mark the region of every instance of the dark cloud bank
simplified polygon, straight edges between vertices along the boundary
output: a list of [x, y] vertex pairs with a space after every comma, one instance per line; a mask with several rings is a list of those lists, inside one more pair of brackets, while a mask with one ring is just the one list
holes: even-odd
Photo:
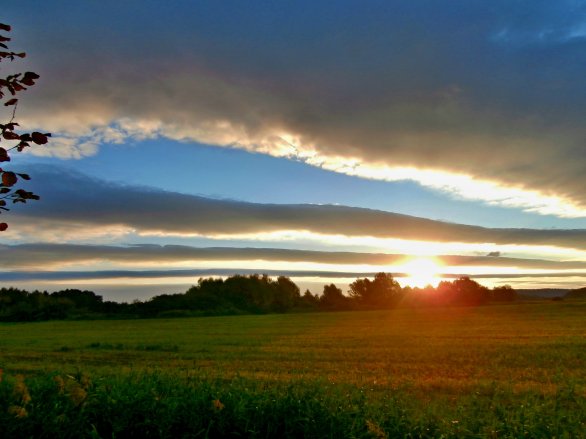
[[[240, 146], [276, 154], [273, 140], [277, 133], [293, 133], [301, 146], [312, 145], [319, 156], [335, 156], [389, 166], [411, 166], [452, 171], [565, 198], [585, 208], [586, 134], [583, 111], [586, 106], [586, 83], [583, 78], [586, 61], [585, 3], [574, 1], [411, 1], [341, 2], [334, 7], [326, 2], [174, 2], [172, 7], [150, 2], [66, 2], [7, 6], [7, 19], [19, 30], [17, 35], [31, 53], [45, 81], [22, 108], [23, 116], [47, 128], [76, 133], [125, 120], [136, 128], [150, 126], [153, 134], [174, 138]], [[232, 204], [233, 214], [269, 219], [271, 224], [294, 223], [319, 211], [321, 216], [347, 214], [350, 224], [360, 215], [369, 215], [371, 222], [376, 213], [348, 212], [344, 208], [280, 207], [281, 218], [274, 208]], [[531, 231], [514, 231], [516, 243], [549, 237], [572, 243], [579, 232], [550, 234]], [[201, 204], [214, 213], [223, 209], [217, 202], [174, 197], [174, 203]], [[509, 231], [491, 231], [492, 240], [510, 240]], [[394, 217], [393, 227], [404, 228], [414, 220]], [[451, 226], [434, 226], [435, 234], [451, 235]], [[379, 220], [388, 225], [389, 215]], [[478, 232], [468, 228], [469, 237]]]
[[[490, 228], [449, 223], [370, 209], [328, 205], [298, 205], [258, 204], [238, 201], [213, 199], [140, 187], [122, 185], [95, 179], [67, 170], [55, 168], [35, 167], [29, 171], [33, 176], [34, 190], [43, 194], [42, 201], [23, 206], [10, 213], [14, 230], [18, 230], [19, 225], [34, 225], [38, 230], [57, 224], [83, 226], [90, 228], [121, 225], [142, 232], [186, 234], [197, 234], [206, 236], [260, 233], [287, 230], [309, 231], [322, 234], [339, 234], [349, 236], [366, 236], [447, 242], [548, 245], [580, 249], [586, 249], [586, 229], [564, 230], [518, 229]], [[50, 226], [44, 226], [44, 222], [52, 222]]]

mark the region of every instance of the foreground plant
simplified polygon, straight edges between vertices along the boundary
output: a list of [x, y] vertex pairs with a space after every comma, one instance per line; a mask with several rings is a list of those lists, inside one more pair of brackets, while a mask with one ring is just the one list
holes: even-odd
[[275, 382], [243, 379], [220, 380], [197, 375], [150, 373], [95, 377], [89, 379], [84, 373], [39, 375], [34, 377], [8, 376], [0, 384], [0, 430], [3, 439], [30, 437], [91, 438], [105, 437], [170, 438], [190, 437], [309, 438], [338, 437], [373, 438], [407, 437], [416, 438], [519, 438], [574, 438], [583, 437], [586, 408], [585, 398], [572, 387], [562, 387], [547, 397], [538, 393], [518, 393], [509, 388], [481, 387], [471, 394], [461, 394], [453, 404], [442, 401], [425, 403], [409, 396], [405, 389], [359, 387], [319, 380], [287, 382]]
[[[7, 162], [11, 161], [10, 153], [15, 150], [21, 152], [32, 144], [41, 145], [46, 144], [51, 134], [38, 132], [26, 133], [18, 133], [16, 128], [20, 126], [15, 120], [19, 99], [14, 95], [34, 85], [39, 75], [33, 72], [28, 72], [11, 74], [0, 79], [0, 102], [11, 110], [8, 122], [0, 125], [1, 134], [0, 141], [7, 143], [7, 147], [0, 147], [0, 162]], [[16, 186], [19, 180], [30, 180], [30, 175], [9, 170], [5, 168], [0, 168], [0, 213], [10, 210], [7, 206], [9, 202], [16, 203], [25, 203], [29, 200], [38, 200], [39, 196]], [[6, 44], [12, 39], [0, 33], [0, 62], [12, 61], [27, 56], [24, 52], [12, 52]], [[11, 26], [0, 23], [0, 31], [10, 32]], [[0, 221], [0, 231], [5, 231], [8, 227], [7, 223]]]

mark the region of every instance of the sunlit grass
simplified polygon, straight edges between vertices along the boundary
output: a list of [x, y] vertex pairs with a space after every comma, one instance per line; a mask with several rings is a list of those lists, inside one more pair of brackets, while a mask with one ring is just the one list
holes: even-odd
[[517, 305], [476, 308], [402, 309], [391, 311], [221, 317], [178, 319], [92, 321], [61, 321], [0, 325], [0, 366], [6, 371], [20, 372], [48, 371], [57, 369], [74, 372], [79, 368], [108, 372], [125, 368], [131, 370], [154, 369], [190, 370], [194, 368], [223, 376], [235, 375], [276, 379], [334, 377], [343, 382], [358, 383], [367, 381], [397, 385], [408, 383], [416, 388], [457, 380], [458, 386], [483, 380], [487, 381], [542, 384], [546, 376], [550, 382], [557, 375], [580, 377], [583, 372], [577, 367], [584, 358], [586, 323], [583, 318], [586, 305], [549, 304], [545, 305]]
[[[342, 437], [349, 432], [356, 436], [371, 437], [377, 426], [390, 437], [416, 431], [420, 437], [552, 437], [564, 431], [574, 432], [566, 437], [578, 437], [586, 417], [586, 323], [584, 302], [542, 303], [455, 308], [400, 309], [387, 311], [142, 320], [60, 321], [0, 325], [0, 366], [4, 374], [4, 385], [13, 388], [17, 375], [23, 375], [32, 402], [19, 405], [10, 389], [0, 395], [0, 423], [19, 418], [23, 424], [41, 410], [56, 410], [49, 403], [66, 408], [67, 416], [82, 416], [81, 411], [106, 411], [116, 418], [123, 402], [143, 414], [154, 409], [161, 428], [174, 424], [170, 417], [181, 407], [204, 411], [196, 425], [220, 422], [214, 437], [221, 437], [224, 427], [244, 434], [247, 416], [258, 432], [290, 431], [289, 435]], [[301, 419], [293, 426], [280, 418], [285, 412], [300, 413]], [[59, 392], [52, 378], [57, 375], [72, 389]], [[117, 427], [99, 424], [105, 433], [122, 426], [124, 418]], [[69, 393], [75, 391], [82, 401], [76, 406]], [[215, 399], [225, 406], [222, 410], [212, 409]], [[93, 383], [84, 387], [80, 377], [86, 377]], [[168, 395], [159, 402], [150, 401], [157, 395]], [[87, 397], [70, 382], [74, 378]], [[120, 394], [111, 402], [107, 395]], [[311, 418], [324, 425], [310, 424]]]

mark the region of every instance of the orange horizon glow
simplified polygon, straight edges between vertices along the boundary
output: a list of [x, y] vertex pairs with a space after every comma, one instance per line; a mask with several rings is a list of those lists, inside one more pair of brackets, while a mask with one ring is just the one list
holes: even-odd
[[421, 257], [408, 260], [404, 265], [394, 267], [398, 270], [406, 274], [406, 276], [401, 279], [402, 286], [408, 286], [412, 287], [423, 288], [430, 285], [436, 287], [441, 280], [442, 268], [441, 262], [437, 258]]

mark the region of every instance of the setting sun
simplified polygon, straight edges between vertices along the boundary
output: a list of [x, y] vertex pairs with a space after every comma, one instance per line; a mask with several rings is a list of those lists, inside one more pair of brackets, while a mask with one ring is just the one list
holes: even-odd
[[440, 266], [435, 259], [427, 258], [418, 258], [409, 261], [400, 267], [400, 270], [406, 274], [406, 276], [403, 283], [412, 287], [417, 287], [422, 288], [429, 285], [436, 286], [440, 279]]

